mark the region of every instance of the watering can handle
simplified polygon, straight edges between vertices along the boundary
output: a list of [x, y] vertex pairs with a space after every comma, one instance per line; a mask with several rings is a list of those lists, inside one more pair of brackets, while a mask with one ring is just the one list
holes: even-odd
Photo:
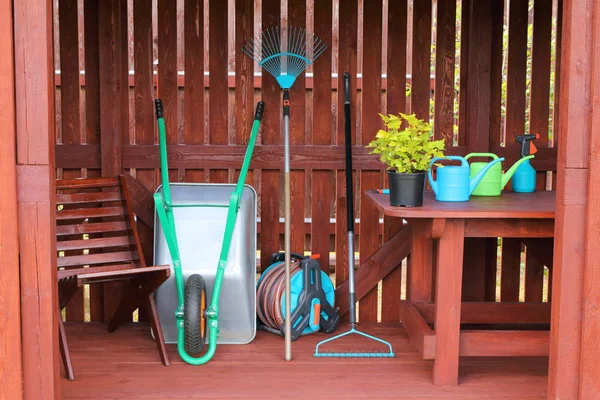
[[498, 156], [492, 153], [471, 153], [466, 156], [463, 158], [468, 159], [471, 157], [490, 157], [494, 159], [498, 159]]

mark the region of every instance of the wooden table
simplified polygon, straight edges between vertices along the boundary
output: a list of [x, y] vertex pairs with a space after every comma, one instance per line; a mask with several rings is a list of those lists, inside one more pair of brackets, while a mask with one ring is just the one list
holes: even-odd
[[[539, 356], [548, 354], [549, 334], [548, 330], [475, 330], [461, 331], [460, 324], [529, 323], [550, 323], [550, 307], [548, 303], [503, 303], [483, 302], [461, 303], [464, 238], [471, 237], [533, 238], [544, 241], [551, 241], [554, 234], [555, 192], [546, 191], [524, 194], [505, 191], [498, 197], [472, 197], [469, 202], [452, 203], [435, 201], [433, 193], [426, 192], [423, 206], [414, 208], [393, 207], [389, 203], [389, 196], [368, 191], [367, 196], [385, 215], [405, 219], [411, 228], [411, 258], [407, 291], [407, 300], [401, 303], [401, 316], [403, 325], [423, 359], [434, 359], [433, 380], [436, 385], [458, 385], [459, 356]], [[540, 257], [545, 257], [551, 264], [552, 252], [541, 251]], [[437, 241], [437, 260], [434, 260], [434, 241]], [[429, 327], [432, 322], [435, 330]]]

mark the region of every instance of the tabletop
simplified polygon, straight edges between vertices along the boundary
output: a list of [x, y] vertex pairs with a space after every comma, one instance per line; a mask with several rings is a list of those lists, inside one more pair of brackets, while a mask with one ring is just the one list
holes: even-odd
[[381, 194], [374, 191], [366, 191], [366, 195], [385, 215], [406, 218], [519, 218], [542, 219], [555, 219], [555, 191], [538, 191], [531, 193], [517, 193], [510, 191], [503, 191], [500, 196], [490, 197], [484, 197], [472, 196], [468, 202], [440, 202], [435, 200], [434, 192], [425, 191], [423, 206], [419, 207], [391, 207], [388, 194]]

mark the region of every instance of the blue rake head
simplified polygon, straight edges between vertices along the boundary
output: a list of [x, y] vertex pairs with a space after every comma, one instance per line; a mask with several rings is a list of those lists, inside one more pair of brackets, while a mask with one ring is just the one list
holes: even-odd
[[[331, 338], [325, 340], [317, 344], [314, 355], [314, 357], [334, 357], [357, 358], [391, 358], [395, 357], [391, 344], [383, 340], [359, 331], [352, 327], [351, 330]], [[389, 349], [389, 352], [343, 352], [345, 353], [337, 352], [323, 352], [319, 353], [319, 347], [323, 344], [351, 334], [357, 334], [387, 345]]]
[[275, 77], [282, 89], [290, 89], [298, 76], [326, 50], [327, 44], [313, 34], [308, 34], [304, 28], [289, 27], [284, 38], [278, 27], [267, 29], [260, 34], [250, 40], [242, 47], [242, 51], [248, 55], [263, 69]]

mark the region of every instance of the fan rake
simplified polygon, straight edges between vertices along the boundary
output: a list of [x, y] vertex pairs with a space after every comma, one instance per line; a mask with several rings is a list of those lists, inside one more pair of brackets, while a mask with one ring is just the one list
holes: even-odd
[[260, 67], [272, 75], [277, 81], [283, 93], [284, 147], [284, 188], [285, 204], [284, 208], [285, 220], [285, 325], [285, 357], [287, 361], [291, 360], [291, 317], [290, 273], [291, 253], [290, 198], [289, 127], [290, 113], [290, 104], [289, 91], [298, 76], [326, 50], [327, 44], [313, 34], [309, 34], [304, 28], [288, 27], [287, 32], [281, 32], [279, 27], [274, 27], [265, 30], [260, 34], [250, 40], [242, 47], [242, 51], [252, 58]]

